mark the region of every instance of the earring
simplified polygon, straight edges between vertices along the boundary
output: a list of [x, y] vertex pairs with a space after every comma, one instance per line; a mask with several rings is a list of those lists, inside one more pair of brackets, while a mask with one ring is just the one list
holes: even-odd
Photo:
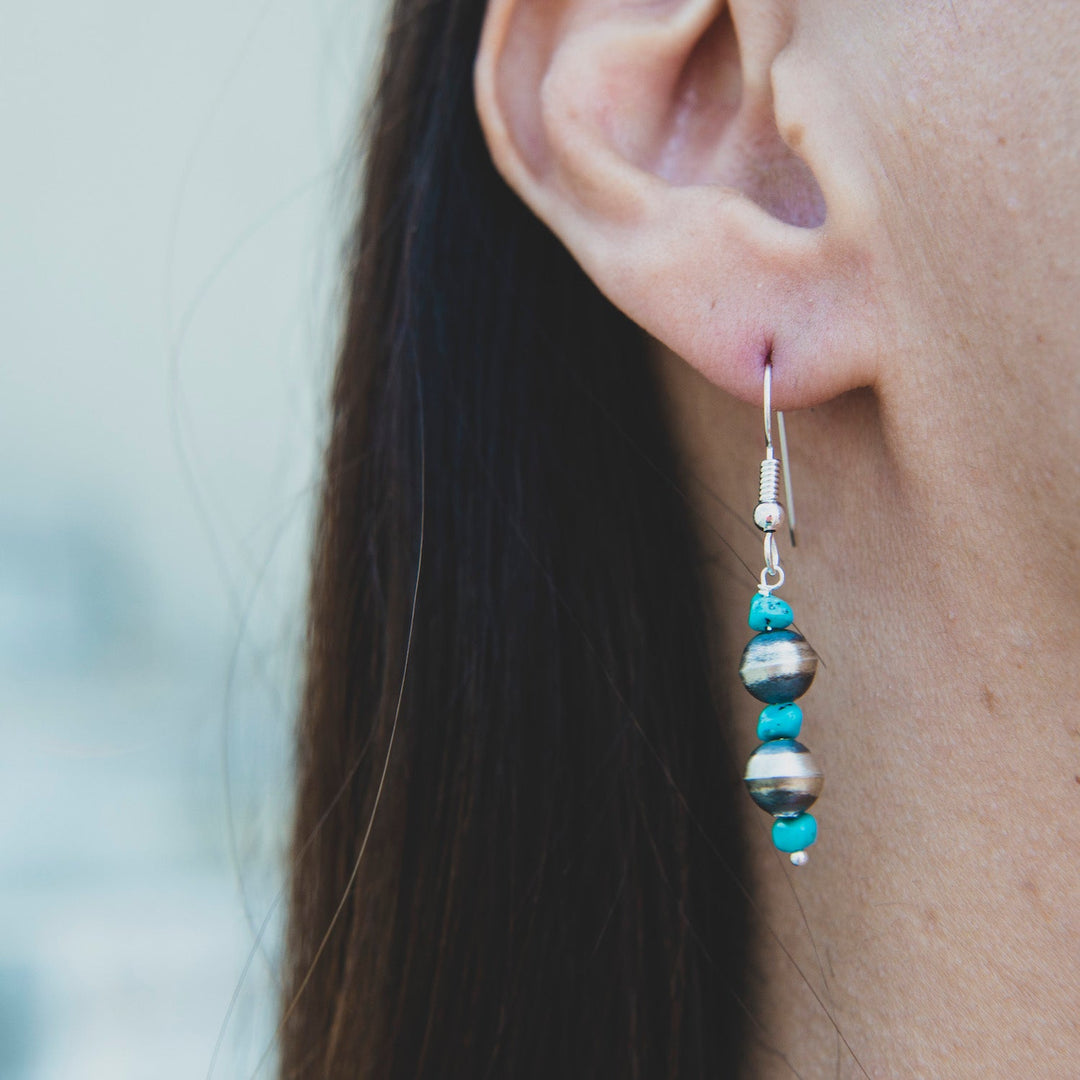
[[[765, 361], [763, 395], [766, 455], [760, 466], [759, 497], [753, 521], [764, 534], [764, 568], [750, 606], [749, 627], [758, 632], [745, 647], [738, 674], [747, 690], [766, 705], [758, 719], [757, 734], [761, 743], [746, 763], [745, 780], [753, 802], [774, 816], [772, 843], [798, 867], [808, 860], [807, 848], [817, 839], [817, 821], [807, 811], [823, 789], [824, 777], [808, 750], [797, 738], [802, 726], [802, 709], [794, 702], [808, 690], [816, 672], [818, 657], [803, 636], [790, 628], [794, 618], [790, 605], [773, 594], [785, 580], [774, 533], [785, 520], [784, 508], [778, 501], [781, 461], [775, 457], [772, 438], [771, 361]], [[795, 523], [783, 413], [777, 412], [791, 543], [795, 547]]]

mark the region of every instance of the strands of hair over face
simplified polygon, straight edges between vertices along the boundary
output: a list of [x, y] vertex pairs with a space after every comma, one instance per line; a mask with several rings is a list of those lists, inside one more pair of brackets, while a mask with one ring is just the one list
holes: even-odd
[[734, 1077], [743, 1058], [747, 901], [738, 882], [746, 875], [726, 723], [713, 704], [701, 560], [689, 514], [672, 483], [678, 470], [642, 334], [610, 305], [494, 173], [476, 121], [470, 82], [484, 0], [400, 0], [392, 16], [368, 148], [345, 337], [333, 393], [331, 434], [312, 585], [307, 688], [297, 745], [298, 784], [281, 1042], [281, 1075], [289, 1080], [379, 1078]]

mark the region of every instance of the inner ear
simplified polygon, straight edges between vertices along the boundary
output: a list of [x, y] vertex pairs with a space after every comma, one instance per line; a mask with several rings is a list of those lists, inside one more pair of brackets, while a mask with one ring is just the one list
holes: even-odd
[[683, 186], [715, 181], [716, 157], [719, 143], [728, 138], [734, 127], [743, 100], [743, 80], [738, 42], [729, 9], [726, 5], [701, 36], [688, 56], [673, 88], [671, 112], [663, 128], [666, 140], [656, 160], [651, 163], [652, 171], [670, 183]]
[[746, 91], [738, 38], [729, 7], [724, 6], [688, 55], [673, 92], [671, 114], [663, 129], [666, 137], [650, 161], [636, 162], [672, 184], [683, 186], [715, 183], [738, 190], [778, 220], [797, 227], [814, 228], [824, 224], [826, 212], [824, 196], [809, 168], [783, 140], [775, 124], [771, 90], [766, 84]]

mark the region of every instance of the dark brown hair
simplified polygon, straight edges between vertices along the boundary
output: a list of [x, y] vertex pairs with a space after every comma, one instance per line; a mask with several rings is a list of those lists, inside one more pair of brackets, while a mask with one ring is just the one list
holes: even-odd
[[280, 1070], [287, 1080], [394, 1078], [730, 1077], [739, 1070], [744, 1037], [746, 901], [738, 883], [745, 871], [725, 721], [713, 704], [702, 564], [644, 335], [609, 304], [493, 171], [475, 116], [470, 77], [485, 0], [399, 0], [393, 11], [371, 122], [345, 336], [336, 378], [311, 597], [308, 679], [297, 744], [298, 778]]

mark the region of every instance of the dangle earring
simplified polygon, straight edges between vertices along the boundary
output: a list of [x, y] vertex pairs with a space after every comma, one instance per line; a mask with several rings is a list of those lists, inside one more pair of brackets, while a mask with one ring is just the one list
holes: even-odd
[[[754, 802], [775, 817], [772, 832], [773, 844], [797, 866], [807, 863], [807, 849], [817, 838], [817, 821], [807, 811], [823, 789], [824, 778], [807, 748], [797, 740], [802, 725], [802, 709], [794, 702], [807, 691], [815, 675], [818, 657], [803, 636], [790, 628], [794, 618], [790, 605], [772, 593], [785, 583], [775, 536], [786, 515], [778, 499], [781, 461], [776, 458], [772, 442], [771, 361], [765, 361], [763, 395], [766, 455], [760, 466], [759, 501], [754, 513], [754, 522], [764, 534], [764, 566], [757, 591], [750, 604], [749, 627], [758, 632], [744, 650], [738, 674], [747, 690], [766, 705], [758, 719], [757, 734], [761, 742], [746, 764], [745, 781]], [[795, 547], [795, 521], [783, 413], [777, 413], [791, 543]]]

